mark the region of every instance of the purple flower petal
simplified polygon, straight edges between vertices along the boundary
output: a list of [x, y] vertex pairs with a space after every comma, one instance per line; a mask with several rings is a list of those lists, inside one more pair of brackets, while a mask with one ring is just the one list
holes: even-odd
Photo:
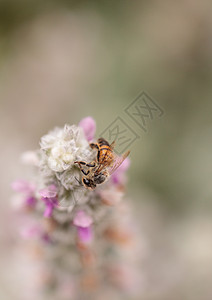
[[93, 232], [91, 227], [85, 227], [87, 228], [81, 227], [77, 227], [78, 238], [79, 238], [81, 242], [86, 243], [90, 242], [92, 240], [93, 236]]
[[79, 126], [83, 129], [86, 139], [89, 141], [93, 140], [96, 130], [96, 124], [95, 120], [91, 117], [87, 117], [83, 119], [82, 119], [79, 124]]
[[27, 198], [25, 202], [26, 204], [27, 205], [31, 207], [34, 207], [36, 203], [36, 198], [32, 196], [31, 196]]
[[34, 192], [35, 190], [35, 186], [34, 184], [24, 180], [19, 179], [21, 180], [17, 180], [12, 183], [11, 186], [14, 191], [23, 193], [27, 193], [29, 194]]
[[48, 187], [43, 189], [39, 191], [39, 194], [44, 198], [51, 198], [56, 197], [57, 193], [57, 187], [53, 184], [49, 186]]
[[23, 238], [28, 239], [38, 237], [41, 231], [40, 227], [35, 225], [34, 226], [30, 226], [27, 228], [23, 228], [20, 233]]
[[48, 218], [52, 216], [53, 208], [54, 208], [53, 204], [49, 202], [46, 206], [44, 213], [44, 217], [47, 217]]
[[124, 174], [129, 167], [130, 165], [130, 159], [127, 157], [114, 173], [111, 176], [111, 180], [112, 178], [113, 183], [118, 184], [122, 182], [123, 180]]
[[42, 197], [41, 200], [45, 203], [46, 207], [44, 213], [44, 217], [47, 217], [48, 218], [52, 216], [53, 210], [58, 204], [58, 202], [57, 198], [53, 197], [55, 198], [46, 198]]
[[74, 225], [77, 226], [85, 228], [89, 227], [92, 223], [93, 222], [91, 217], [82, 210], [78, 211], [74, 217], [73, 222]]
[[43, 233], [41, 236], [41, 238], [44, 242], [49, 243], [51, 240], [48, 234], [47, 233]]

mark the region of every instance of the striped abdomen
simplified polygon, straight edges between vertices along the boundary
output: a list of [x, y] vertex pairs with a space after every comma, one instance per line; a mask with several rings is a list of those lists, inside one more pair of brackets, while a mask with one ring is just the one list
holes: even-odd
[[98, 138], [98, 143], [99, 151], [98, 149], [97, 159], [100, 164], [104, 164], [103, 163], [108, 165], [112, 162], [114, 157], [112, 149], [110, 147], [109, 143], [105, 140], [101, 138], [99, 140]]

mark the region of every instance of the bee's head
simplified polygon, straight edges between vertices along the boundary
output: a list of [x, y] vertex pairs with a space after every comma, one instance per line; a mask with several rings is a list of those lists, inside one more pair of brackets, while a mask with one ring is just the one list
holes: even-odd
[[93, 180], [89, 179], [85, 177], [83, 177], [82, 180], [82, 182], [86, 188], [94, 190], [92, 189], [95, 189], [96, 185]]

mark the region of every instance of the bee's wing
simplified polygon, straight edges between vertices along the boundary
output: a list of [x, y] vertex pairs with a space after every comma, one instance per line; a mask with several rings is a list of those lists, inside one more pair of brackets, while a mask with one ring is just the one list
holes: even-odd
[[115, 146], [115, 140], [110, 144], [110, 148], [113, 150]]
[[102, 161], [101, 166], [100, 164], [97, 170], [97, 172], [101, 172], [103, 169], [108, 168], [108, 162], [103, 160], [103, 163]]
[[[100, 166], [99, 165], [98, 172], [99, 172], [103, 169], [107, 167], [109, 167], [107, 159], [106, 161], [105, 159], [107, 156], [107, 151], [104, 156]], [[110, 149], [113, 150], [115, 146], [115, 141], [113, 141], [110, 145]], [[104, 140], [102, 137], [101, 140]], [[115, 155], [114, 153], [113, 151], [113, 155]]]
[[129, 150], [122, 155], [123, 156], [119, 156], [117, 155], [114, 160], [114, 161], [111, 166], [107, 168], [108, 171], [110, 175], [114, 173], [116, 170], [123, 162], [128, 156], [130, 152]]

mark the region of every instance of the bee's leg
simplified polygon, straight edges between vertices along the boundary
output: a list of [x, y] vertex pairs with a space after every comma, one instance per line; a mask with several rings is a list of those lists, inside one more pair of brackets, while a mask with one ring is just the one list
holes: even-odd
[[92, 168], [96, 166], [96, 162], [91, 162], [93, 163], [87, 163], [86, 166], [88, 167], [92, 167]]
[[80, 184], [78, 185], [81, 186], [83, 185], [81, 181], [79, 181], [79, 179], [75, 176], [76, 181]]
[[81, 166], [82, 165], [86, 165], [86, 162], [82, 161], [77, 161], [73, 162], [76, 163], [80, 165]]
[[86, 166], [87, 167], [91, 167], [92, 168], [96, 166], [96, 162], [95, 161], [91, 163], [79, 162], [77, 163], [81, 165], [82, 164]]
[[99, 148], [98, 144], [94, 143], [91, 143], [89, 144], [92, 149], [94, 149], [94, 148], [98, 150], [99, 150]]
[[85, 165], [86, 167], [86, 163], [82, 161], [77, 161], [73, 162], [78, 164], [81, 171], [84, 175], [88, 175], [90, 171], [88, 169], [87, 172], [83, 169], [81, 165]]
[[97, 151], [97, 155], [96, 160], [98, 161], [99, 154], [100, 150], [99, 145], [96, 143], [91, 143], [89, 144], [92, 149], [96, 149]]
[[87, 172], [85, 171], [81, 168], [81, 170], [84, 175], [88, 175], [90, 171], [88, 170]]
[[97, 156], [96, 160], [99, 161], [100, 152], [100, 148], [98, 144], [90, 143], [90, 146], [93, 150], [94, 148], [98, 150]]

